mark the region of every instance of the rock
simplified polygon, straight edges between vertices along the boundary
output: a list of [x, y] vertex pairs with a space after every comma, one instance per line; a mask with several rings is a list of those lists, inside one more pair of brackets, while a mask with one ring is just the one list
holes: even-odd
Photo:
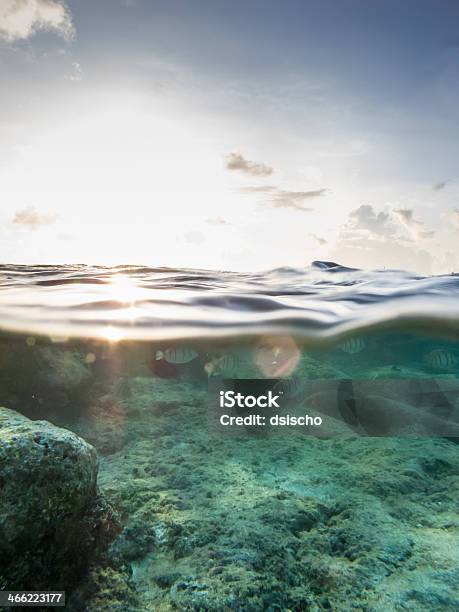
[[42, 347], [39, 353], [43, 367], [40, 373], [40, 377], [44, 385], [48, 385], [52, 388], [61, 389], [67, 392], [75, 390], [89, 383], [91, 376], [88, 366], [84, 361], [84, 356], [77, 351], [63, 350], [53, 347]]
[[21, 412], [34, 419], [49, 418], [50, 414], [55, 418], [61, 418], [70, 413], [78, 411], [87, 404], [94, 380], [90, 366], [85, 362], [84, 353], [76, 347], [66, 347], [59, 345], [46, 345], [36, 344], [29, 346], [25, 343], [10, 343], [6, 348], [0, 343], [0, 386], [2, 393], [0, 400], [3, 404]]
[[107, 512], [101, 520], [101, 504], [96, 488], [98, 463], [95, 449], [75, 434], [44, 421], [32, 421], [16, 412], [5, 408], [0, 408], [0, 589], [28, 589], [67, 588], [75, 582], [84, 570], [98, 543], [103, 522], [107, 523]]

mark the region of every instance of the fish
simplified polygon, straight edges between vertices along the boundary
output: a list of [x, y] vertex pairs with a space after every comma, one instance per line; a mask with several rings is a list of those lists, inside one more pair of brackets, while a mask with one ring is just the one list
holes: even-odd
[[238, 356], [233, 353], [228, 353], [218, 359], [218, 366], [223, 375], [232, 376], [237, 373], [240, 366], [240, 360]]
[[155, 356], [157, 360], [164, 360], [171, 364], [177, 365], [181, 365], [189, 363], [198, 357], [198, 353], [193, 348], [184, 346], [181, 346], [173, 348], [169, 348], [163, 351], [158, 349]]
[[450, 371], [455, 369], [459, 363], [458, 359], [455, 353], [452, 352], [447, 349], [437, 348], [429, 352], [424, 355], [424, 362], [431, 368], [437, 370], [446, 370]]
[[350, 338], [345, 341], [341, 344], [339, 346], [340, 349], [348, 354], [353, 355], [359, 353], [364, 350], [367, 346], [366, 341], [362, 337], [356, 336], [357, 337]]
[[238, 356], [233, 353], [227, 353], [220, 357], [215, 357], [211, 359], [211, 361], [205, 364], [204, 368], [208, 376], [221, 376], [231, 378], [238, 372], [241, 362]]

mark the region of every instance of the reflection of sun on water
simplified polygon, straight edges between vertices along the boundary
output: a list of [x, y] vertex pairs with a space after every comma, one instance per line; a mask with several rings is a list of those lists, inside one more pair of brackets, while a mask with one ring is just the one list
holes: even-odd
[[109, 341], [110, 342], [117, 342], [121, 340], [124, 336], [123, 332], [121, 329], [111, 326], [107, 327], [101, 331], [101, 337]]
[[128, 276], [121, 274], [116, 275], [112, 276], [106, 286], [106, 290], [112, 299], [123, 303], [134, 304], [136, 300], [140, 299], [143, 290], [139, 287], [134, 279]]
[[[133, 324], [141, 315], [141, 309], [135, 304], [142, 299], [145, 290], [140, 287], [134, 278], [123, 274], [117, 274], [112, 276], [104, 287], [104, 292], [111, 301], [118, 302], [126, 307], [120, 310], [117, 308], [108, 314], [109, 318], [114, 321], [123, 322]], [[100, 336], [110, 342], [117, 342], [125, 337], [125, 332], [117, 326], [109, 325], [101, 331]]]

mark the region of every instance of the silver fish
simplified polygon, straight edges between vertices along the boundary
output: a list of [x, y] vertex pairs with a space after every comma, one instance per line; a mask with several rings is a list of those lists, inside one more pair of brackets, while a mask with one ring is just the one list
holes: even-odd
[[429, 352], [424, 356], [424, 360], [427, 365], [432, 368], [438, 370], [446, 370], [450, 371], [455, 369], [458, 365], [458, 359], [456, 355], [450, 351], [446, 349], [439, 348], [433, 350]]
[[357, 336], [356, 337], [350, 338], [338, 346], [340, 349], [350, 355], [356, 354], [364, 350], [367, 346], [366, 340], [361, 337]]
[[238, 371], [240, 367], [240, 360], [238, 356], [233, 353], [227, 353], [218, 359], [217, 363], [217, 367], [219, 371], [222, 375], [231, 377], [235, 375]]
[[176, 347], [174, 348], [169, 348], [163, 351], [156, 351], [156, 360], [165, 359], [169, 363], [179, 365], [188, 363], [194, 360], [199, 354], [192, 348], [188, 347]]
[[212, 357], [210, 361], [204, 365], [204, 369], [207, 373], [209, 377], [219, 376], [222, 377], [232, 378], [240, 371], [241, 360], [235, 353], [227, 353], [226, 354], [218, 357]]

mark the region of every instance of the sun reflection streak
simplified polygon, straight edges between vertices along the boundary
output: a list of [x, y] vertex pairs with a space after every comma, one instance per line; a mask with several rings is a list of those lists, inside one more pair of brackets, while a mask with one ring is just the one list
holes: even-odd
[[123, 339], [124, 335], [123, 330], [112, 326], [108, 326], [101, 331], [101, 337], [110, 342], [117, 342]]
[[111, 299], [133, 306], [137, 300], [141, 299], [142, 292], [142, 288], [138, 286], [136, 280], [128, 276], [121, 274], [115, 274], [110, 279], [106, 286], [106, 290], [109, 294]]

